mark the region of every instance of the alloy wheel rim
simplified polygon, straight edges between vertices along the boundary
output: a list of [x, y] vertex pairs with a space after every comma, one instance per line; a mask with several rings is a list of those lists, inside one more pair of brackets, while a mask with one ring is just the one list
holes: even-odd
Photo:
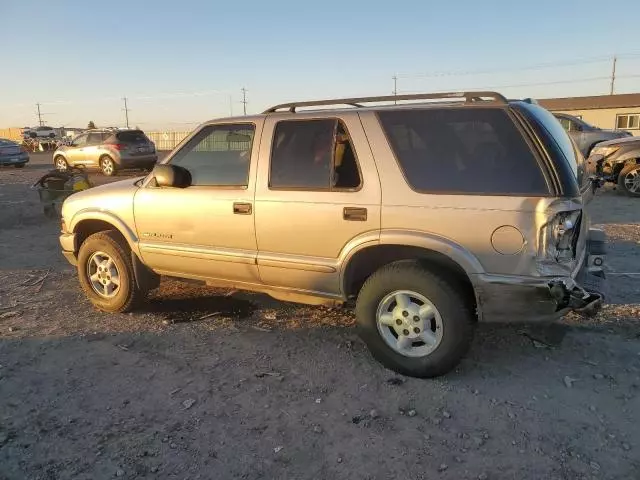
[[625, 188], [629, 191], [633, 193], [640, 193], [640, 174], [638, 169], [630, 171], [626, 174], [624, 178], [624, 182]]
[[397, 290], [386, 295], [379, 303], [376, 314], [376, 321], [378, 330], [386, 344], [398, 354], [409, 357], [422, 357], [430, 355], [440, 345], [443, 334], [443, 324], [441, 315], [433, 303], [423, 295], [409, 290]]
[[59, 157], [56, 162], [56, 165], [58, 170], [62, 171], [66, 170], [67, 166], [66, 162], [63, 158]]
[[111, 160], [109, 159], [103, 159], [102, 169], [105, 174], [109, 175], [113, 173], [113, 164]]
[[99, 295], [105, 298], [113, 298], [119, 292], [120, 286], [120, 273], [113, 259], [106, 253], [99, 251], [92, 254], [87, 261], [87, 276], [94, 291]]

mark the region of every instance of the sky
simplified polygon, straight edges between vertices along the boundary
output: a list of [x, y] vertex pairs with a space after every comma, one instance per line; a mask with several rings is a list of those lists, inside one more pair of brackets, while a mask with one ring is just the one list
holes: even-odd
[[40, 103], [45, 125], [84, 127], [91, 120], [99, 126], [117, 126], [125, 124], [123, 97], [127, 97], [130, 124], [148, 130], [192, 130], [198, 123], [215, 117], [243, 114], [241, 89], [246, 87], [247, 113], [258, 113], [273, 104], [287, 101], [392, 94], [396, 75], [398, 93], [495, 89], [510, 97], [544, 97], [609, 94], [613, 55], [617, 55], [616, 93], [640, 92], [639, 1], [541, 0], [525, 2], [517, 0], [452, 1], [364, 0], [321, 1], [112, 0], [105, 2], [62, 0], [0, 0], [0, 128], [37, 125], [36, 103]]

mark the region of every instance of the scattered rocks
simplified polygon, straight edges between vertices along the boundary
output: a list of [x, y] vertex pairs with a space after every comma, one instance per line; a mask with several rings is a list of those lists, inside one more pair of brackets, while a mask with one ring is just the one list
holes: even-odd
[[15, 332], [19, 330], [19, 328], [15, 326], [12, 326], [8, 328], [8, 331], [11, 333]]
[[483, 446], [485, 444], [485, 440], [483, 438], [479, 437], [473, 437], [473, 441], [476, 446], [479, 447]]
[[443, 472], [447, 470], [448, 469], [448, 465], [445, 463], [441, 463], [438, 469], [439, 472]]
[[285, 447], [281, 446], [276, 446], [274, 449], [274, 453], [278, 453]]
[[170, 447], [171, 449], [175, 449], [177, 448], [177, 444], [173, 442], [171, 444], [170, 442]]
[[195, 401], [197, 400], [189, 398], [191, 399], [187, 399], [182, 402], [183, 408], [185, 410], [190, 408], [197, 402]]
[[592, 412], [595, 412], [596, 411], [596, 407], [594, 405], [590, 405], [592, 406], [589, 406], [589, 410]]
[[628, 451], [632, 450], [631, 449], [631, 446], [627, 443], [622, 443], [622, 445], [621, 445], [623, 449], [623, 450]]
[[165, 436], [162, 440], [163, 443], [167, 443], [169, 441], [169, 437], [167, 436]]
[[337, 463], [342, 463], [343, 460], [342, 457], [338, 457], [337, 459]]
[[319, 426], [317, 425], [313, 427], [313, 430], [314, 432], [319, 434], [323, 433], [323, 429]]
[[589, 464], [592, 469], [595, 470], [600, 470], [601, 467], [600, 466], [597, 462], [593, 461], [592, 460]]
[[508, 416], [510, 419], [514, 419], [515, 418], [515, 414], [512, 412], [508, 412]]
[[316, 404], [320, 404], [322, 401], [322, 399], [320, 398], [316, 398], [315, 401]]
[[0, 314], [0, 319], [3, 319], [12, 317], [20, 314], [20, 312], [18, 311], [10, 311]]
[[376, 419], [380, 417], [379, 413], [376, 409], [372, 409], [371, 411], [370, 409], [369, 415], [371, 419]]
[[126, 474], [125, 473], [123, 469], [117, 469], [115, 473], [115, 476], [118, 477], [122, 477]]
[[386, 380], [386, 383], [393, 386], [399, 386], [405, 383], [405, 381], [403, 378], [397, 377], [393, 377]]
[[604, 375], [599, 373], [595, 373], [594, 375], [593, 373], [593, 378], [597, 380], [601, 380], [604, 379]]
[[151, 467], [150, 471], [152, 472], [150, 473], [154, 473], [158, 472], [158, 468], [157, 466], [153, 466], [154, 467]]
[[573, 387], [573, 383], [577, 381], [577, 379], [569, 376], [565, 376], [563, 380], [564, 383], [567, 388], [571, 388]]
[[417, 414], [416, 410], [412, 409], [411, 409], [407, 412], [407, 416], [411, 417], [415, 417]]
[[451, 413], [445, 410], [443, 411], [442, 412], [442, 416], [445, 418], [450, 419], [451, 417]]
[[479, 480], [488, 480], [488, 475], [485, 473], [480, 473], [477, 478]]

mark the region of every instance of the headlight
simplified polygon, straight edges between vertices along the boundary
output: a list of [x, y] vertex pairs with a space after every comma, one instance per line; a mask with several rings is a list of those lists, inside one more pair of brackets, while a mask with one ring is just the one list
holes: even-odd
[[600, 147], [596, 146], [592, 151], [592, 154], [599, 154], [605, 156], [603, 157], [607, 157], [617, 151], [620, 147], [618, 146], [612, 146]]

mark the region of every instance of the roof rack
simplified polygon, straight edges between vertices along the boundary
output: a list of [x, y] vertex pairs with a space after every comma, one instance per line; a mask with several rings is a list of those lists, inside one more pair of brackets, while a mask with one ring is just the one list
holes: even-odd
[[503, 104], [507, 104], [508, 100], [502, 95], [496, 92], [486, 91], [479, 91], [475, 92], [454, 92], [419, 94], [407, 94], [372, 97], [348, 98], [325, 100], [284, 103], [272, 107], [264, 111], [263, 114], [275, 113], [281, 110], [287, 110], [293, 114], [298, 107], [324, 106], [341, 105], [352, 106], [357, 108], [365, 106], [362, 103], [385, 102], [393, 102], [411, 100], [428, 100], [463, 99], [468, 103], [487, 100]]

